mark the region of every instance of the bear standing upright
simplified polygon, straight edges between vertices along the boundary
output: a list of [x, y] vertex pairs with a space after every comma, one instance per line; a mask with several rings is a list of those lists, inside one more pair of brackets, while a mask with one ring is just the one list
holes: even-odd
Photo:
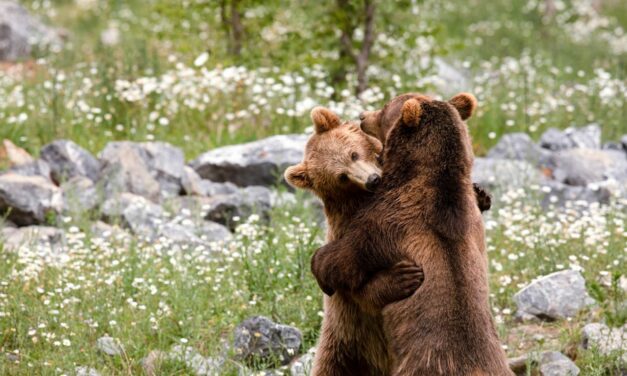
[[[382, 309], [386, 304], [405, 298], [413, 293], [420, 285], [423, 278], [422, 271], [413, 263], [401, 261], [389, 269], [380, 272], [367, 284], [353, 294], [344, 291], [324, 298], [325, 314], [313, 366], [312, 376], [348, 376], [389, 375], [391, 363], [383, 330]], [[323, 202], [328, 225], [327, 242], [341, 237], [355, 213], [372, 199], [371, 191], [380, 181], [380, 168], [378, 157], [382, 150], [381, 142], [363, 132], [356, 122], [342, 122], [338, 116], [325, 108], [317, 107], [311, 111], [315, 132], [308, 141], [302, 162], [285, 170], [285, 178], [293, 186], [314, 192]]]
[[382, 182], [375, 192], [377, 198], [357, 212], [344, 235], [318, 250], [312, 260], [312, 270], [323, 290], [329, 294], [339, 291], [359, 291], [377, 272], [387, 269], [399, 261], [410, 258], [425, 269], [425, 282], [411, 297], [384, 307], [384, 326], [393, 360], [393, 375], [489, 375], [494, 376], [511, 375], [492, 320], [488, 299], [487, 262], [483, 225], [471, 179], [473, 156], [470, 139], [464, 122], [472, 113], [476, 105], [475, 98], [468, 94], [460, 94], [447, 103], [418, 95], [403, 102], [392, 126], [385, 128], [383, 137], [387, 142], [385, 149]]

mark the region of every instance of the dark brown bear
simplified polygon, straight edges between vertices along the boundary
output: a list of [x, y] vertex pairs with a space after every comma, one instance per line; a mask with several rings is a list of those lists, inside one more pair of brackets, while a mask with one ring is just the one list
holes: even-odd
[[[375, 137], [385, 144], [386, 137], [391, 126], [394, 125], [400, 116], [402, 105], [408, 100], [413, 98], [417, 99], [426, 98], [424, 95], [416, 93], [408, 93], [396, 97], [386, 104], [383, 109], [375, 111], [365, 111], [360, 114], [361, 127], [364, 132]], [[477, 184], [473, 184], [478, 205], [482, 212], [489, 210], [491, 207], [491, 198], [490, 194]], [[471, 113], [460, 114], [463, 120], [470, 117]]]
[[382, 181], [375, 193], [376, 198], [358, 212], [342, 237], [319, 249], [312, 259], [312, 270], [323, 290], [328, 294], [338, 291], [360, 291], [377, 272], [388, 269], [400, 261], [410, 259], [425, 269], [425, 282], [411, 297], [384, 307], [384, 326], [393, 362], [393, 375], [489, 375], [494, 376], [511, 375], [492, 320], [488, 299], [487, 262], [482, 218], [478, 208], [471, 178], [473, 156], [470, 139], [464, 121], [474, 110], [477, 101], [470, 94], [459, 94], [447, 103], [420, 96], [403, 101], [400, 112], [392, 126], [383, 127], [382, 138], [386, 140]]
[[[342, 292], [324, 298], [325, 313], [312, 371], [313, 376], [390, 375], [391, 363], [383, 330], [382, 308], [387, 304], [410, 296], [420, 285], [423, 278], [422, 271], [412, 262], [399, 262], [394, 267], [380, 272], [356, 293]], [[317, 107], [310, 112], [316, 130], [308, 141], [302, 162], [287, 169], [285, 173], [286, 180], [295, 187], [312, 191], [323, 201], [328, 225], [327, 242], [342, 237], [354, 214], [371, 200], [371, 191], [380, 180], [381, 171], [378, 157], [382, 150], [381, 142], [363, 132], [357, 122], [342, 122], [339, 117], [328, 109]]]

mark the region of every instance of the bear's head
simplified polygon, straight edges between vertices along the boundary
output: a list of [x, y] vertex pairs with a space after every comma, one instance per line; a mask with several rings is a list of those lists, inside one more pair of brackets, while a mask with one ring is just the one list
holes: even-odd
[[366, 134], [361, 130], [358, 122], [342, 122], [336, 114], [324, 107], [316, 107], [311, 112], [311, 117], [314, 124], [315, 132], [308, 141], [305, 150], [304, 158], [302, 162], [287, 169], [284, 175], [288, 183], [297, 188], [308, 189], [324, 200], [329, 199], [340, 199], [365, 192], [374, 190], [381, 180], [381, 169], [379, 161], [379, 156], [382, 151], [382, 145], [379, 140]]
[[[432, 101], [430, 97], [417, 93], [409, 93], [395, 97], [385, 105], [382, 109], [374, 111], [365, 111], [360, 114], [361, 126], [363, 131], [377, 138], [384, 144], [392, 126], [400, 119], [403, 106], [409, 99], [416, 99], [419, 103]], [[476, 107], [476, 99], [471, 94], [461, 93], [452, 98], [449, 102], [457, 111], [462, 120], [466, 120], [471, 117]]]
[[384, 155], [386, 171], [404, 171], [412, 176], [417, 169], [434, 176], [445, 170], [440, 176], [446, 175], [470, 177], [473, 159], [472, 145], [465, 120], [471, 116], [476, 106], [476, 99], [471, 94], [460, 93], [448, 101], [439, 101], [426, 96], [414, 94], [397, 97], [384, 107], [373, 122], [369, 123], [366, 116], [366, 127], [371, 126], [386, 143]]

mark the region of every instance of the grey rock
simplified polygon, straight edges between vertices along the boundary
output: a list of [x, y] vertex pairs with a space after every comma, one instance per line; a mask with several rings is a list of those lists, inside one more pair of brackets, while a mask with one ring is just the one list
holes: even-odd
[[242, 189], [235, 193], [226, 195], [218, 195], [211, 198], [205, 204], [205, 219], [226, 225], [233, 230], [238, 223], [234, 220], [237, 216], [242, 220], [246, 219], [251, 215], [256, 213], [260, 215], [262, 219], [267, 219], [272, 206], [272, 193], [268, 188], [257, 186], [251, 186]]
[[575, 364], [574, 362], [560, 352], [552, 351], [545, 352], [541, 355], [539, 364], [540, 368], [540, 372], [542, 376], [577, 376], [580, 372], [579, 368]]
[[212, 376], [220, 374], [225, 360], [224, 358], [218, 358], [204, 357], [191, 347], [189, 346], [175, 345], [168, 354], [168, 358], [179, 361], [184, 362], [188, 368], [192, 369], [196, 376]]
[[146, 152], [139, 154], [145, 158], [145, 161], [152, 175], [159, 183], [162, 194], [168, 197], [179, 195], [184, 189], [184, 183], [187, 183], [186, 179], [188, 178], [185, 171], [185, 161], [183, 151], [169, 144], [164, 142], [146, 142], [138, 145]]
[[129, 229], [135, 234], [149, 239], [153, 239], [157, 236], [159, 227], [166, 222], [165, 213], [161, 207], [140, 196], [129, 193], [122, 193], [105, 201], [101, 209], [106, 222], [113, 223], [119, 220], [122, 226]]
[[97, 339], [96, 345], [98, 350], [107, 355], [112, 356], [116, 356], [124, 354], [124, 349], [120, 342], [116, 339], [108, 336], [104, 336]]
[[[467, 74], [461, 69], [452, 65], [443, 59], [438, 57], [434, 57], [436, 58], [424, 60], [431, 63], [435, 71], [435, 75], [438, 79], [434, 83], [435, 86], [438, 92], [444, 93], [446, 95], [451, 96], [461, 92], [470, 90], [471, 86], [470, 80]], [[424, 67], [427, 64], [423, 64]]]
[[182, 188], [183, 192], [187, 195], [204, 195], [201, 185], [202, 183], [202, 178], [198, 175], [194, 169], [188, 166], [184, 166], [183, 175], [181, 180]]
[[28, 176], [39, 176], [51, 181], [51, 171], [50, 167], [47, 162], [40, 159], [10, 168], [9, 172], [19, 175]]
[[0, 176], [0, 213], [6, 214], [8, 219], [19, 225], [29, 225], [33, 224], [44, 223], [50, 214], [61, 212], [63, 202], [61, 190], [49, 181], [42, 177], [36, 176], [22, 176], [11, 173]]
[[51, 176], [54, 181], [58, 185], [74, 177], [85, 177], [94, 182], [98, 180], [99, 172], [101, 166], [97, 159], [84, 149], [75, 143], [69, 140], [58, 140], [44, 146], [41, 151], [41, 158], [47, 162], [51, 169]]
[[100, 376], [99, 372], [93, 368], [88, 367], [84, 366], [80, 366], [75, 368], [75, 376]]
[[312, 370], [315, 353], [316, 349], [312, 348], [304, 354], [293, 361], [290, 365], [290, 376], [309, 376]]
[[229, 194], [236, 193], [240, 190], [235, 184], [228, 182], [214, 182], [207, 180], [203, 179], [200, 183], [200, 189], [201, 195], [210, 197], [218, 195], [224, 195]]
[[0, 61], [13, 61], [29, 57], [34, 45], [41, 48], [52, 47], [57, 47], [61, 45], [61, 39], [56, 31], [46, 26], [37, 19], [28, 13], [28, 11], [17, 2], [9, 0], [2, 0], [0, 3]]
[[553, 151], [564, 150], [574, 148], [584, 148], [599, 149], [601, 146], [601, 130], [598, 124], [591, 124], [581, 128], [568, 128], [563, 131], [554, 128], [550, 128], [540, 137], [540, 146]]
[[495, 146], [488, 152], [487, 158], [509, 159], [526, 161], [535, 164], [541, 163], [548, 158], [550, 153], [533, 142], [533, 140], [525, 133], [512, 133], [503, 135]]
[[557, 207], [564, 207], [568, 202], [575, 203], [595, 203], [608, 204], [613, 193], [608, 188], [600, 186], [571, 186], [555, 181], [548, 181], [543, 183], [541, 188], [542, 196], [541, 206], [546, 209], [552, 206]]
[[585, 285], [585, 281], [580, 272], [573, 270], [565, 270], [544, 276], [534, 281], [514, 295], [514, 300], [518, 308], [517, 316], [524, 319], [535, 317], [542, 319], [551, 320], [562, 319], [575, 316], [581, 310], [594, 302], [588, 295]]
[[610, 141], [611, 142], [607, 142], [602, 145], [602, 150], [608, 150], [623, 151], [623, 146], [620, 142], [616, 142]]
[[535, 364], [534, 360], [527, 354], [525, 354], [520, 356], [507, 359], [508, 365], [511, 371], [512, 371], [517, 375], [527, 375], [527, 369], [533, 367]]
[[5, 166], [17, 166], [32, 163], [34, 159], [26, 150], [22, 148], [17, 146], [11, 141], [5, 138], [0, 144], [0, 165]]
[[19, 362], [20, 358], [21, 357], [17, 354], [13, 353], [6, 353], [6, 360], [11, 363], [14, 363]]
[[201, 155], [190, 164], [202, 178], [217, 182], [230, 181], [240, 186], [261, 185], [265, 186], [272, 185], [281, 180], [283, 172], [288, 166], [298, 163], [302, 160], [304, 149], [308, 136], [304, 135], [279, 135], [248, 143], [223, 147], [209, 151]]
[[46, 226], [24, 226], [26, 227], [14, 228], [6, 227], [0, 230], [0, 235], [3, 240], [3, 247], [7, 250], [16, 250], [23, 246], [27, 247], [38, 246], [42, 246], [61, 251], [65, 244], [65, 235], [62, 229]]
[[112, 225], [105, 223], [101, 221], [97, 221], [92, 224], [90, 229], [92, 237], [114, 241], [122, 242], [126, 242], [131, 240], [131, 235], [120, 227], [116, 225]]
[[475, 158], [472, 174], [473, 181], [478, 184], [489, 189], [492, 193], [497, 195], [501, 192], [511, 189], [520, 188], [525, 188], [533, 184], [538, 184], [543, 178], [538, 169], [528, 162], [516, 160], [500, 159]]
[[146, 357], [141, 360], [141, 364], [144, 371], [147, 376], [156, 376], [160, 374], [159, 371], [162, 362], [168, 358], [168, 354], [162, 351], [156, 350], [152, 350]]
[[621, 143], [622, 145], [624, 150], [627, 151], [627, 135], [625, 135], [621, 137]]
[[61, 185], [61, 189], [63, 193], [63, 207], [65, 212], [74, 213], [82, 213], [94, 209], [100, 204], [101, 195], [91, 179], [81, 176], [75, 176]]
[[582, 333], [583, 342], [582, 344], [585, 349], [597, 349], [601, 354], [608, 355], [614, 353], [621, 354], [623, 362], [627, 362], [627, 324], [626, 324], [619, 328], [610, 328], [606, 325], [601, 323], [591, 323], [584, 326]]
[[158, 201], [160, 197], [160, 184], [153, 176], [150, 171], [147, 161], [149, 159], [144, 149], [131, 142], [110, 142], [100, 154], [99, 157], [103, 165], [103, 169], [101, 173], [101, 180], [106, 196], [111, 197], [119, 193], [128, 192], [147, 198], [153, 201]]
[[548, 167], [553, 169], [552, 174], [555, 180], [569, 185], [582, 186], [611, 179], [618, 181], [627, 181], [627, 157], [624, 152], [609, 150], [583, 149], [579, 148], [575, 149], [563, 150], [555, 153], [550, 157]]
[[263, 316], [255, 316], [245, 320], [235, 328], [234, 339], [234, 347], [236, 354], [236, 359], [244, 361], [249, 364], [258, 364], [258, 362], [264, 363], [285, 365], [298, 355], [302, 341], [302, 334], [298, 329], [289, 326], [278, 324]]
[[169, 222], [159, 227], [157, 235], [161, 240], [184, 248], [209, 245], [214, 242], [227, 242], [232, 239], [232, 235], [228, 228], [218, 223], [207, 221], [202, 221], [199, 223], [183, 223]]

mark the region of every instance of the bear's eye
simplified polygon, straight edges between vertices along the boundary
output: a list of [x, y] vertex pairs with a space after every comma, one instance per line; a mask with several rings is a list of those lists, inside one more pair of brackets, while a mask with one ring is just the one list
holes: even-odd
[[348, 181], [348, 175], [345, 173], [343, 173], [339, 175], [339, 178], [340, 182], [344, 182], [343, 183]]
[[381, 155], [377, 155], [376, 158], [377, 162], [381, 165], [383, 165], [383, 157]]
[[351, 160], [353, 161], [357, 161], [359, 158], [359, 154], [357, 152], [353, 152], [351, 155]]

